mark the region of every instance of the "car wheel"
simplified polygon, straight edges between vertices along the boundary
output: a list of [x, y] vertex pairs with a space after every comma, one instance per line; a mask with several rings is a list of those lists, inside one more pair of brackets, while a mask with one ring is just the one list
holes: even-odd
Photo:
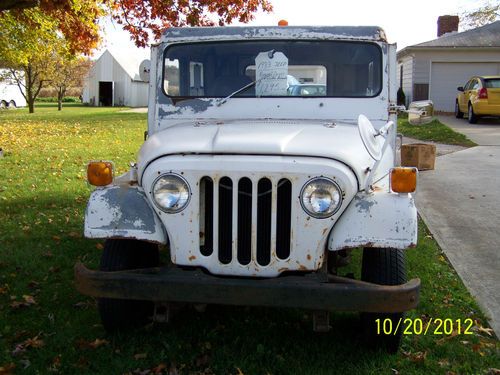
[[[366, 248], [363, 250], [362, 267], [362, 280], [373, 283], [383, 285], [399, 285], [406, 283], [405, 256], [404, 251], [399, 249], [383, 248]], [[361, 313], [361, 319], [364, 335], [368, 343], [376, 348], [381, 347], [385, 349], [390, 353], [396, 353], [400, 346], [402, 335], [402, 329], [398, 329], [396, 332], [392, 331], [385, 335], [382, 329], [385, 321], [390, 320], [390, 324], [395, 331], [400, 321], [404, 320], [404, 315], [401, 311], [400, 313]], [[379, 321], [377, 328], [377, 320]], [[402, 324], [399, 324], [401, 328]]]
[[6, 109], [7, 107], [7, 102], [3, 100], [1, 101], [0, 102], [0, 109]]
[[[120, 271], [125, 270], [155, 267], [159, 265], [159, 253], [157, 245], [142, 241], [125, 239], [107, 239], [105, 244], [101, 258], [100, 271]], [[148, 318], [152, 316], [154, 311], [154, 303], [150, 301], [127, 300], [106, 298], [100, 298], [98, 301], [98, 308], [102, 323], [106, 331], [112, 332], [128, 328], [132, 326], [142, 325], [148, 322]]]
[[459, 105], [458, 101], [456, 101], [455, 106], [455, 117], [458, 118], [463, 118], [464, 114], [464, 113], [460, 111]]
[[11, 100], [8, 105], [9, 110], [10, 109], [14, 109], [17, 108], [16, 104], [14, 100]]
[[470, 124], [474, 124], [477, 123], [478, 118], [476, 114], [474, 112], [473, 107], [471, 103], [469, 103], [468, 108], [468, 121]]

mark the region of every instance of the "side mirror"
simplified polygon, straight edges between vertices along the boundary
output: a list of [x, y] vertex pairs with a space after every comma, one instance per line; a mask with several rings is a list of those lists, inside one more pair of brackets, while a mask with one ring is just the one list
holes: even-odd
[[149, 82], [150, 74], [150, 69], [151, 63], [150, 65], [150, 60], [146, 59], [147, 60], [142, 61], [139, 67], [139, 75], [141, 80], [145, 82]]
[[463, 92], [464, 91], [464, 87], [463, 86], [459, 86], [458, 88], [457, 86], [457, 90]]
[[420, 101], [412, 102], [409, 107], [408, 112], [408, 120], [411, 125], [416, 125], [427, 124], [433, 120], [433, 115], [434, 109], [432, 101], [428, 100]]

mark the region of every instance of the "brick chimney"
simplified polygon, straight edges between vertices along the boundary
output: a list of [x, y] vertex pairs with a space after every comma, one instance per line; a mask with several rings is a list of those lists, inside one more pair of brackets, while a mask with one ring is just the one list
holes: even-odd
[[454, 32], [458, 31], [459, 20], [459, 16], [444, 15], [439, 17], [438, 16], [437, 25], [437, 36], [440, 37], [443, 35], [447, 33]]

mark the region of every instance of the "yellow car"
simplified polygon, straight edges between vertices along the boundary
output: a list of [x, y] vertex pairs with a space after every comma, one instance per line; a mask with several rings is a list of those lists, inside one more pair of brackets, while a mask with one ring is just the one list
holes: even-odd
[[467, 113], [467, 118], [470, 124], [476, 123], [479, 116], [500, 116], [500, 76], [475, 76], [468, 81], [464, 87], [457, 87], [458, 93], [455, 105], [455, 116], [462, 119], [465, 113]]

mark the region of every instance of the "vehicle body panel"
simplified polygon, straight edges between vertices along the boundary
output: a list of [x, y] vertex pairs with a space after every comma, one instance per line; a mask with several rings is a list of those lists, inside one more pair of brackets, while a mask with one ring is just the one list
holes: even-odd
[[[467, 113], [469, 103], [471, 104], [476, 115], [483, 115], [500, 116], [500, 87], [487, 87], [485, 82], [488, 80], [500, 80], [500, 76], [477, 76], [470, 79], [463, 88], [463, 90], [457, 94], [457, 100], [461, 112]], [[487, 98], [479, 98], [479, 91], [482, 89], [486, 89], [487, 93]]]
[[166, 245], [167, 239], [161, 222], [148, 201], [141, 187], [137, 186], [119, 185], [120, 186], [112, 185], [110, 186], [96, 189], [92, 193], [88, 203], [85, 215], [84, 234], [87, 238], [130, 238], [158, 243]]

